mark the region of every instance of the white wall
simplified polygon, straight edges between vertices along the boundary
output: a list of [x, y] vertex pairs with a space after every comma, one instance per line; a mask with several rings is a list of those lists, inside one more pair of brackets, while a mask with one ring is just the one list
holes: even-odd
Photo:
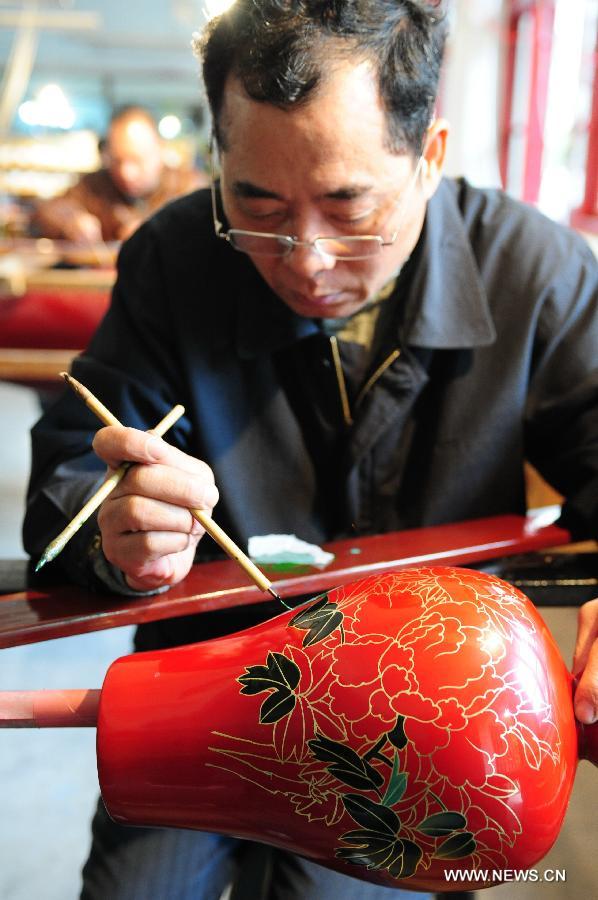
[[447, 156], [447, 175], [464, 175], [476, 185], [497, 186], [500, 182], [499, 178], [497, 148], [498, 144], [498, 103], [501, 63], [500, 59], [502, 0], [453, 0], [450, 13], [451, 31], [447, 51], [441, 113], [452, 124]]

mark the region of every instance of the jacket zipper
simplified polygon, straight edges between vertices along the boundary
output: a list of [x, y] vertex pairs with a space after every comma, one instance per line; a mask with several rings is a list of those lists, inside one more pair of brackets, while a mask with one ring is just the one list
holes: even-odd
[[[346, 383], [340, 357], [337, 338], [334, 335], [330, 337], [331, 351], [340, 398], [343, 417], [346, 426], [352, 426], [354, 421], [349, 401]], [[369, 378], [359, 392], [355, 402], [355, 409], [357, 409], [370, 389], [372, 388], [386, 370], [401, 354], [401, 350], [396, 347], [383, 361]]]

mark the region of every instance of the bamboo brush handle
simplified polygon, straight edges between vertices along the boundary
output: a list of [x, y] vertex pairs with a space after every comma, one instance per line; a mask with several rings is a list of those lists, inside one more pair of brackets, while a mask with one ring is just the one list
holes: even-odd
[[252, 561], [228, 536], [216, 522], [203, 510], [191, 507], [190, 514], [203, 526], [205, 530], [230, 558], [237, 562], [255, 584], [264, 591], [268, 591], [271, 586], [271, 582]]

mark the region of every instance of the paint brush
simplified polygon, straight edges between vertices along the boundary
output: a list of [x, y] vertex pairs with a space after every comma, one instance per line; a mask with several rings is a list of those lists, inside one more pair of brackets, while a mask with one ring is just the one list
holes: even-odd
[[[272, 583], [265, 575], [253, 562], [213, 520], [206, 511], [195, 508], [188, 508], [191, 515], [201, 524], [204, 529], [223, 550], [232, 559], [243, 569], [253, 583], [263, 591], [270, 593], [273, 598], [282, 603], [285, 607], [290, 608], [274, 589]], [[83, 385], [67, 373], [60, 373], [70, 387], [83, 399], [86, 404], [105, 425], [122, 425], [117, 418]]]
[[[36, 574], [47, 563], [56, 558], [73, 536], [91, 516], [116, 487], [120, 482], [128, 470], [135, 463], [129, 462], [124, 462], [110, 475], [106, 479], [99, 488], [58, 536], [50, 542], [42, 554], [35, 568]], [[162, 437], [185, 411], [183, 406], [177, 405], [150, 431], [157, 436]], [[90, 398], [84, 397], [83, 393], [76, 391], [84, 398], [86, 403], [98, 416], [106, 424], [120, 424], [116, 418], [97, 400], [97, 406], [93, 404]]]

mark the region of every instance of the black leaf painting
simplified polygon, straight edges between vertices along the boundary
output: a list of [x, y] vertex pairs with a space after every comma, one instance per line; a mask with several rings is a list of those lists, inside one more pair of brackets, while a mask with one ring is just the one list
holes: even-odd
[[322, 762], [326, 763], [328, 772], [352, 788], [360, 790], [376, 790], [382, 785], [384, 780], [381, 774], [366, 760], [361, 757], [352, 749], [338, 742], [320, 735], [308, 742], [310, 748], [315, 757]]
[[268, 698], [264, 701], [260, 709], [260, 723], [265, 724], [272, 724], [290, 713], [295, 706], [296, 698], [294, 691], [300, 681], [300, 670], [294, 662], [282, 654], [274, 652], [269, 652], [267, 658], [267, 664], [251, 666], [246, 669], [246, 673], [239, 677], [238, 681], [243, 685], [240, 693], [253, 695], [268, 691], [272, 692]]
[[308, 647], [325, 639], [338, 627], [342, 625], [343, 613], [337, 608], [337, 604], [328, 600], [328, 595], [324, 594], [312, 605], [296, 614], [290, 621], [288, 625], [308, 631], [303, 641], [303, 648]]

